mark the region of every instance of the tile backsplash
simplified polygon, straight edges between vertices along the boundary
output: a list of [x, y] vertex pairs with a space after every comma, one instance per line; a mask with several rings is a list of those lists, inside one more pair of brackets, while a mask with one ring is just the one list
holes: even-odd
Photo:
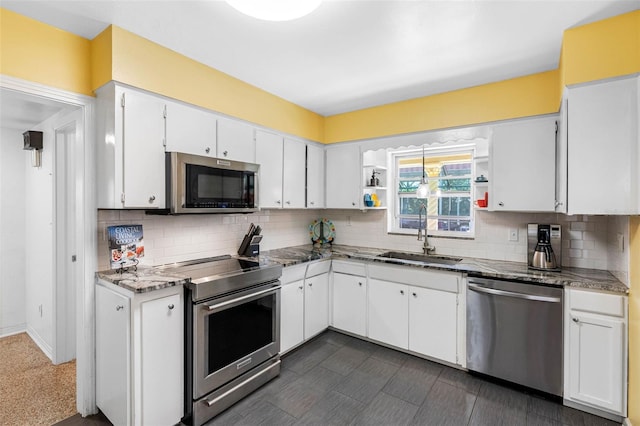
[[[422, 243], [413, 235], [396, 235], [386, 233], [386, 210], [374, 210], [363, 212], [355, 210], [266, 210], [248, 215], [193, 215], [171, 216], [146, 215], [143, 211], [99, 210], [98, 215], [98, 264], [101, 270], [109, 267], [105, 227], [117, 224], [142, 224], [144, 231], [145, 255], [141, 264], [156, 265], [191, 259], [235, 253], [251, 222], [263, 227], [261, 250], [267, 250], [310, 243], [308, 228], [313, 219], [324, 217], [331, 219], [336, 228], [336, 243], [360, 246], [420, 252]], [[479, 210], [476, 215], [476, 231], [474, 239], [461, 239], [429, 237], [431, 245], [435, 245], [437, 254], [525, 262], [527, 257], [526, 223], [559, 223], [562, 227], [562, 265], [608, 270], [628, 286], [628, 216], [568, 216], [560, 214], [489, 212]], [[509, 229], [518, 229], [518, 241], [509, 241]]]

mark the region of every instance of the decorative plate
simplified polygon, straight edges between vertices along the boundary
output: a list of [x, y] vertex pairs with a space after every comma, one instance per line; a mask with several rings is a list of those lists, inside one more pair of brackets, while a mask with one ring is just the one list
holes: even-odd
[[310, 237], [313, 243], [319, 243], [323, 244], [326, 243], [330, 243], [334, 240], [335, 236], [335, 227], [331, 221], [325, 218], [320, 218], [322, 219], [317, 219], [312, 222], [309, 227], [309, 231]]

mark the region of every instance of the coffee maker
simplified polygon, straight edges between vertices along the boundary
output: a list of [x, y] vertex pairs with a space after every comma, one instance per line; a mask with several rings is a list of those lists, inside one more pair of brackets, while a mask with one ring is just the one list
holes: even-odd
[[528, 224], [527, 229], [528, 253], [528, 267], [531, 269], [549, 271], [559, 271], [561, 266], [562, 252], [561, 226], [556, 224]]

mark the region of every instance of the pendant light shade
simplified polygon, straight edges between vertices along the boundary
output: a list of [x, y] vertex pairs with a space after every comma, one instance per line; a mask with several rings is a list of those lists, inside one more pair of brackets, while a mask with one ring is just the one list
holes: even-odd
[[258, 19], [272, 21], [287, 21], [297, 19], [306, 15], [314, 11], [320, 4], [322, 0], [225, 0], [229, 5], [244, 14]]
[[425, 173], [425, 166], [424, 145], [422, 148], [422, 178], [421, 182], [416, 191], [416, 197], [419, 198], [423, 199], [428, 197], [430, 191], [429, 186], [426, 180]]

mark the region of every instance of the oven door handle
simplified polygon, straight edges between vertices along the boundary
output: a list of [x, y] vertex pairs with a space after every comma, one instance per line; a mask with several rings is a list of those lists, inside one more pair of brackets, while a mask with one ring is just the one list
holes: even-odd
[[552, 297], [540, 296], [508, 291], [493, 289], [477, 285], [478, 284], [468, 283], [468, 288], [473, 291], [495, 295], [502, 296], [517, 298], [535, 301], [556, 303], [561, 302], [561, 298], [556, 297]]
[[212, 305], [205, 304], [204, 306], [208, 311], [212, 311], [229, 305], [236, 304], [239, 302], [269, 293], [274, 292], [281, 289], [280, 284], [279, 286], [271, 287], [267, 289], [230, 300]]
[[247, 384], [261, 376], [269, 372], [280, 365], [281, 361], [279, 360], [264, 370], [248, 378], [222, 394], [213, 399], [209, 400], [204, 399], [203, 403], [210, 407], [214, 405], [219, 401], [222, 400]]

